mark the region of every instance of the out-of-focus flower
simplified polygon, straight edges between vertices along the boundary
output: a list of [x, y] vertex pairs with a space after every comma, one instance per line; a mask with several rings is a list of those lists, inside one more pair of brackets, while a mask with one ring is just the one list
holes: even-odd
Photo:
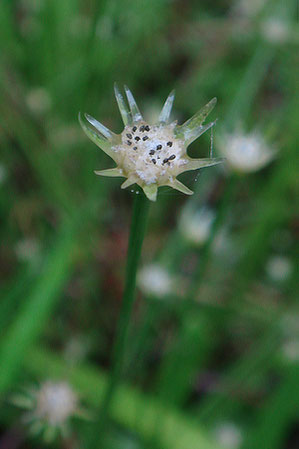
[[217, 141], [217, 145], [222, 155], [226, 157], [226, 161], [232, 170], [245, 173], [258, 171], [266, 165], [275, 157], [276, 151], [267, 144], [260, 133], [256, 131], [246, 134], [239, 130], [233, 133], [224, 133]]
[[264, 38], [268, 41], [272, 43], [278, 44], [282, 44], [288, 41], [291, 36], [291, 31], [290, 27], [287, 22], [278, 18], [272, 17], [274, 18], [269, 18], [263, 22], [262, 21], [261, 28], [261, 32]]
[[251, 18], [257, 15], [262, 9], [265, 5], [267, 1], [268, 0], [237, 0], [234, 4], [232, 10], [236, 13], [247, 18]]
[[194, 211], [187, 210], [183, 212], [179, 224], [179, 228], [181, 233], [185, 238], [186, 240], [195, 245], [201, 245], [208, 239], [213, 221], [214, 221], [215, 215], [213, 211], [206, 208], [202, 208], [202, 209]]
[[290, 261], [287, 257], [281, 256], [274, 256], [269, 259], [267, 264], [266, 266], [266, 270], [269, 277], [273, 280], [277, 282], [282, 282], [287, 280], [291, 274], [292, 270], [292, 265]]
[[26, 97], [26, 102], [31, 111], [37, 115], [43, 114], [47, 112], [51, 107], [51, 98], [49, 93], [45, 88], [41, 87], [38, 87], [31, 89], [28, 93]]
[[41, 434], [46, 442], [52, 441], [60, 434], [65, 437], [70, 433], [70, 418], [75, 417], [88, 418], [88, 414], [79, 405], [79, 399], [77, 395], [66, 381], [53, 381], [49, 380], [44, 382], [38, 387], [32, 387], [25, 390], [22, 394], [16, 395], [12, 398], [12, 402], [16, 405], [27, 410], [22, 417], [25, 424], [29, 425], [29, 429], [32, 434]]
[[169, 272], [165, 268], [158, 264], [152, 264], [144, 267], [139, 271], [137, 281], [139, 287], [143, 293], [150, 296], [161, 297], [166, 296], [172, 293], [174, 288], [174, 281]]
[[156, 201], [158, 186], [169, 186], [188, 195], [194, 193], [178, 180], [177, 176], [184, 172], [218, 164], [223, 159], [215, 158], [191, 159], [186, 152], [188, 145], [213, 126], [215, 122], [203, 125], [206, 118], [216, 104], [216, 98], [213, 99], [197, 113], [182, 125], [178, 127], [177, 122], [168, 123], [174, 99], [174, 90], [170, 93], [163, 107], [157, 124], [151, 125], [144, 120], [130, 90], [125, 85], [125, 90], [129, 106], [128, 107], [116, 84], [115, 86], [115, 95], [125, 127], [120, 135], [115, 134], [89, 115], [84, 116], [92, 127], [84, 122], [83, 118], [79, 115], [80, 124], [88, 137], [116, 162], [117, 166], [111, 169], [95, 171], [96, 175], [128, 178], [120, 187], [125, 188], [136, 183], [142, 188], [149, 200]]
[[41, 254], [41, 248], [39, 242], [36, 238], [32, 237], [27, 237], [20, 240], [16, 243], [15, 250], [16, 255], [18, 259], [22, 262], [32, 263], [35, 264], [39, 263]]
[[220, 423], [215, 427], [214, 432], [215, 439], [221, 444], [223, 448], [232, 449], [236, 449], [240, 447], [242, 443], [243, 439], [241, 429], [237, 425], [232, 422], [224, 422]]

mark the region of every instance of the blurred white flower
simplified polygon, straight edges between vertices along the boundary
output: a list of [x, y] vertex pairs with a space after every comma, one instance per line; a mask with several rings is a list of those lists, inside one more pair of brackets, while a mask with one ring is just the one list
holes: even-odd
[[32, 89], [27, 93], [26, 100], [26, 102], [31, 111], [37, 115], [46, 113], [51, 107], [51, 98], [49, 93], [45, 88], [41, 87], [37, 87]]
[[247, 18], [251, 18], [256, 16], [262, 9], [265, 5], [267, 1], [268, 0], [237, 0], [235, 4], [233, 6], [232, 11], [236, 13]]
[[139, 272], [137, 280], [139, 287], [145, 295], [154, 296], [160, 297], [168, 295], [173, 291], [174, 286], [174, 282], [169, 272], [163, 267], [157, 264], [152, 264], [142, 268]]
[[39, 419], [47, 422], [47, 424], [55, 426], [61, 426], [75, 413], [77, 406], [77, 396], [69, 385], [65, 382], [58, 382], [46, 381], [37, 392], [36, 397], [36, 407], [34, 411], [35, 417]]
[[233, 133], [228, 133], [221, 135], [217, 142], [218, 147], [223, 156], [226, 157], [227, 165], [231, 167], [232, 170], [239, 172], [255, 172], [267, 165], [275, 156], [276, 152], [273, 148], [269, 147], [259, 132], [255, 131], [246, 134], [239, 130]]
[[35, 238], [31, 237], [27, 237], [18, 241], [15, 246], [15, 252], [18, 259], [22, 262], [32, 263], [36, 263], [40, 261], [41, 251], [41, 249], [39, 241]]
[[268, 275], [273, 281], [280, 282], [286, 281], [290, 276], [292, 272], [292, 265], [290, 261], [287, 257], [283, 256], [272, 256], [268, 261], [266, 267], [266, 271]]
[[240, 447], [242, 443], [243, 439], [241, 429], [237, 425], [232, 422], [224, 422], [218, 424], [215, 428], [213, 433], [215, 438], [223, 448], [232, 449], [236, 449]]
[[287, 42], [291, 36], [290, 27], [287, 22], [278, 18], [273, 18], [266, 19], [261, 25], [261, 32], [264, 38], [268, 41], [272, 43], [279, 43], [281, 44]]
[[179, 228], [182, 235], [184, 236], [186, 240], [196, 245], [201, 245], [208, 239], [210, 232], [215, 216], [214, 212], [207, 208], [203, 208], [195, 211], [188, 210], [184, 211], [181, 217], [179, 224]]
[[31, 434], [41, 434], [48, 443], [58, 435], [61, 434], [65, 437], [69, 432], [69, 419], [75, 416], [86, 417], [85, 412], [79, 408], [79, 400], [77, 395], [66, 381], [53, 381], [49, 380], [42, 383], [39, 387], [35, 387], [25, 390], [23, 394], [16, 395], [12, 398], [12, 402], [19, 407], [27, 409], [23, 416], [23, 420], [29, 427]]

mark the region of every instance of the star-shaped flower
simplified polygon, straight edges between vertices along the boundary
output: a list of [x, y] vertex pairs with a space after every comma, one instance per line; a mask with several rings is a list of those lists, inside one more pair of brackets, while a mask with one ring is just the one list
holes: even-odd
[[190, 119], [180, 126], [176, 122], [168, 123], [174, 99], [174, 90], [170, 93], [161, 111], [158, 122], [153, 125], [149, 124], [143, 119], [135, 100], [130, 90], [125, 85], [125, 91], [129, 107], [126, 103], [116, 84], [115, 85], [115, 94], [118, 105], [125, 127], [121, 134], [115, 134], [89, 115], [85, 114], [87, 125], [79, 113], [79, 119], [81, 126], [89, 138], [114, 160], [117, 166], [111, 169], [95, 171], [96, 175], [128, 178], [120, 187], [125, 188], [136, 183], [141, 187], [149, 200], [156, 201], [158, 187], [169, 186], [186, 194], [190, 195], [194, 193], [178, 180], [177, 176], [186, 171], [194, 170], [218, 164], [224, 159], [214, 158], [191, 159], [187, 154], [187, 147], [196, 139], [215, 124], [215, 121], [204, 125], [204, 121], [216, 104], [216, 98], [213, 99]]

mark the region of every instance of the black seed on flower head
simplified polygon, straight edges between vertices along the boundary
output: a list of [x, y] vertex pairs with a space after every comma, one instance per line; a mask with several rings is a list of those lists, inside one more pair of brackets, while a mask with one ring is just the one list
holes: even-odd
[[140, 139], [140, 137], [136, 136], [135, 139], [137, 141], [141, 140]]
[[150, 127], [147, 125], [143, 128], [147, 131], [150, 131]]
[[168, 162], [168, 158], [166, 158], [163, 160], [163, 164], [167, 163]]
[[132, 139], [132, 134], [128, 133], [125, 135], [130, 139]]
[[173, 144], [170, 140], [168, 143], [167, 141], [167, 146], [172, 147]]
[[156, 149], [159, 150], [163, 149], [162, 148], [162, 145], [158, 144], [160, 145], [157, 145]]
[[155, 154], [155, 150], [151, 150], [149, 153], [150, 155], [154, 155]]
[[137, 150], [137, 146], [134, 146], [133, 149], [134, 150], [136, 151]]
[[130, 145], [132, 144], [132, 142], [128, 140], [127, 139], [127, 144]]
[[143, 138], [143, 142], [144, 141], [148, 140], [148, 136], [144, 136]]
[[173, 154], [167, 159], [170, 160], [174, 160], [176, 157], [177, 156]]
[[132, 129], [133, 133], [134, 132], [138, 129], [137, 128], [135, 125]]
[[152, 159], [152, 161], [155, 165], [156, 163], [156, 159]]
[[145, 130], [145, 126], [143, 124], [141, 127], [140, 125], [139, 131], [143, 132]]

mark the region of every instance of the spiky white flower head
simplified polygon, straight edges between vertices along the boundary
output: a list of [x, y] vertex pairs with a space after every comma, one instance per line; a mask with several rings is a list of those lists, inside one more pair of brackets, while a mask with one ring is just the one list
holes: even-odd
[[161, 297], [169, 295], [173, 292], [174, 286], [174, 281], [171, 276], [169, 272], [162, 266], [158, 264], [151, 264], [146, 266], [145, 266], [139, 271], [137, 279], [138, 285], [142, 292], [147, 295], [157, 297]]
[[75, 416], [86, 417], [84, 411], [80, 409], [78, 396], [67, 382], [63, 381], [53, 381], [49, 380], [44, 382], [38, 387], [32, 387], [25, 390], [23, 394], [16, 395], [11, 399], [14, 404], [27, 410], [23, 418], [24, 422], [29, 425], [30, 433], [37, 434], [41, 434], [47, 442], [53, 440], [57, 435], [61, 434], [65, 436], [69, 433], [69, 422], [71, 418]]
[[120, 187], [125, 188], [136, 183], [142, 188], [146, 196], [152, 201], [156, 200], [158, 187], [169, 186], [186, 194], [190, 195], [194, 193], [178, 180], [177, 176], [184, 172], [218, 164], [223, 160], [215, 158], [191, 159], [187, 154], [187, 146], [209, 129], [214, 126], [215, 122], [203, 125], [206, 118], [216, 104], [216, 98], [213, 99], [195, 115], [179, 127], [176, 122], [168, 123], [174, 99], [174, 90], [170, 93], [161, 111], [158, 122], [153, 125], [146, 122], [141, 114], [131, 91], [125, 85], [125, 90], [129, 107], [127, 105], [116, 84], [115, 86], [115, 95], [125, 127], [121, 134], [115, 134], [89, 115], [85, 114], [87, 125], [79, 113], [79, 121], [87, 136], [114, 160], [117, 166], [111, 169], [94, 171], [97, 175], [128, 178]]
[[241, 430], [235, 423], [231, 422], [221, 422], [215, 427], [214, 432], [215, 437], [217, 441], [221, 444], [223, 448], [232, 449], [238, 449], [241, 445], [243, 440], [243, 436]]
[[188, 210], [184, 211], [181, 217], [179, 224], [179, 228], [181, 233], [185, 238], [186, 240], [195, 245], [201, 245], [208, 239], [213, 221], [214, 221], [215, 215], [212, 210], [206, 208], [202, 208], [194, 211]]
[[235, 131], [237, 132], [223, 134], [216, 142], [221, 153], [226, 159], [227, 165], [231, 166], [231, 169], [237, 172], [246, 173], [258, 171], [270, 162], [276, 156], [276, 151], [267, 144], [261, 134], [257, 130], [246, 134], [240, 130]]

